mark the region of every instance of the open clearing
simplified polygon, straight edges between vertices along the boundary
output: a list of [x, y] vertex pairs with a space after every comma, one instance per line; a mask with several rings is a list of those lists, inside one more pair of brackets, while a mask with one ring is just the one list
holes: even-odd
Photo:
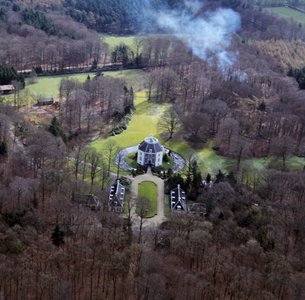
[[[26, 85], [24, 89], [20, 92], [20, 96], [24, 100], [23, 104], [35, 104], [38, 102], [36, 100], [40, 98], [50, 98], [48, 97], [59, 98], [59, 87], [61, 79], [65, 78], [69, 78], [77, 80], [84, 83], [88, 76], [89, 75], [91, 79], [95, 77], [95, 73], [83, 73], [81, 74], [53, 76], [38, 77], [37, 83], [33, 84], [28, 84], [29, 78], [25, 79]], [[142, 71], [136, 70], [127, 70], [125, 71], [117, 71], [105, 72], [103, 76], [111, 76], [117, 78], [121, 78], [126, 81], [127, 85], [132, 86], [137, 90], [144, 88], [145, 75]], [[3, 96], [8, 103], [13, 104], [14, 94]]]
[[297, 22], [300, 23], [305, 24], [305, 14], [303, 13], [288, 7], [267, 7], [269, 8], [264, 8], [264, 10], [278, 14], [278, 16], [289, 20], [292, 18]]
[[115, 45], [119, 45], [122, 43], [126, 44], [128, 46], [133, 47], [133, 40], [135, 36], [134, 35], [122, 36], [115, 36], [104, 34], [100, 34], [105, 40], [105, 41], [111, 48], [117, 46]]
[[152, 212], [148, 215], [147, 216], [148, 218], [152, 217], [157, 214], [157, 185], [154, 183], [149, 181], [145, 181], [141, 183], [140, 183], [138, 187], [138, 197], [143, 196], [149, 199], [151, 203], [152, 208]]

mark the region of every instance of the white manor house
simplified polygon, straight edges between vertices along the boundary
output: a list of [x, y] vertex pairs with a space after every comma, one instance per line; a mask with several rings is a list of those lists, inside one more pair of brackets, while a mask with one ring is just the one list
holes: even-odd
[[158, 140], [156, 137], [155, 139], [151, 133], [151, 136], [144, 139], [144, 141], [138, 145], [137, 163], [143, 166], [146, 166], [157, 167], [162, 165], [163, 158], [164, 148]]

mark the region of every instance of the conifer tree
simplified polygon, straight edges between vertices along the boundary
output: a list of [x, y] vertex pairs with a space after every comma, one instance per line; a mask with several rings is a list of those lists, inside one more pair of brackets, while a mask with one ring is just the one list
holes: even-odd
[[52, 234], [52, 237], [51, 237], [53, 244], [57, 246], [58, 248], [59, 246], [64, 244], [64, 235], [65, 237], [64, 231], [61, 230], [59, 224], [56, 224], [56, 226]]
[[54, 117], [51, 122], [51, 124], [49, 130], [53, 135], [57, 137], [60, 136], [61, 131], [61, 127], [59, 122], [57, 118], [55, 117]]

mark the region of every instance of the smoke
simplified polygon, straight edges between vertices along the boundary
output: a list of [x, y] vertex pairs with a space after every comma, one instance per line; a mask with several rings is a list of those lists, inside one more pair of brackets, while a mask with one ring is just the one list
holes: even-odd
[[209, 60], [211, 56], [209, 55], [212, 53], [216, 56], [220, 69], [225, 69], [232, 65], [236, 58], [236, 54], [227, 50], [230, 44], [231, 35], [239, 29], [241, 23], [239, 14], [231, 9], [220, 8], [212, 12], [207, 12], [203, 15], [198, 14], [203, 7], [203, 3], [197, 0], [185, 0], [183, 6], [178, 9], [171, 10], [166, 10], [157, 14], [155, 17], [157, 23], [159, 27], [169, 34], [172, 34], [186, 41], [189, 48], [192, 49], [193, 53], [203, 60]]

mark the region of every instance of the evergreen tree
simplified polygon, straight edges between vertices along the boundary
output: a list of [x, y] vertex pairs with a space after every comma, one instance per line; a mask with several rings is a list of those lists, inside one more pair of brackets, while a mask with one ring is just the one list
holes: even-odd
[[224, 173], [219, 169], [218, 173], [216, 175], [216, 179], [215, 183], [224, 182], [225, 180], [225, 173]]
[[257, 108], [258, 110], [265, 111], [266, 109], [266, 105], [264, 101], [264, 99], [259, 105]]
[[210, 176], [209, 172], [206, 178], [206, 182], [209, 183], [210, 183], [211, 179], [211, 174]]
[[8, 155], [8, 149], [6, 141], [2, 141], [2, 143], [0, 140], [0, 156], [7, 157]]
[[61, 127], [59, 122], [57, 118], [55, 117], [54, 117], [51, 122], [51, 124], [49, 130], [53, 135], [57, 137], [60, 136], [61, 132]]
[[215, 204], [214, 204], [213, 200], [209, 199], [206, 203], [206, 212], [208, 215], [212, 213], [212, 212], [215, 208]]
[[61, 230], [59, 224], [56, 224], [56, 225], [51, 237], [53, 244], [57, 246], [58, 248], [59, 246], [64, 244], [64, 235], [65, 237], [64, 231]]
[[233, 171], [229, 171], [231, 172], [227, 175], [226, 176], [226, 181], [228, 181], [231, 185], [232, 186], [236, 185], [237, 181], [236, 179]]

